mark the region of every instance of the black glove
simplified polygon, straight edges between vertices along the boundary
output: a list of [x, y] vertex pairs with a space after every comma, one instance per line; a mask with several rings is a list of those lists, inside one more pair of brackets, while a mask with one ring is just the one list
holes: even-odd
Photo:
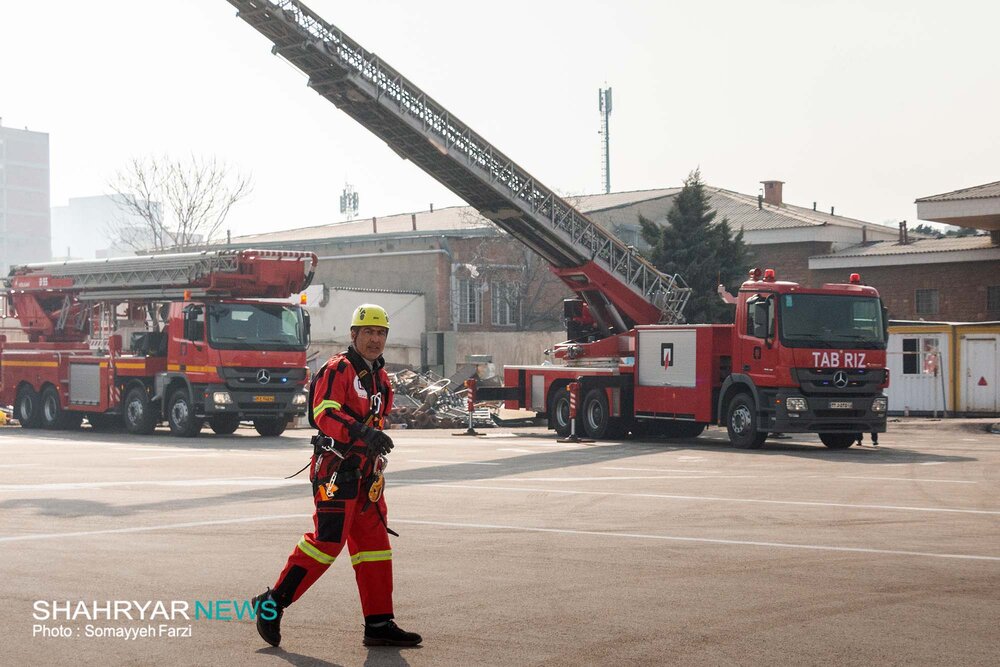
[[367, 446], [366, 455], [370, 458], [375, 456], [388, 454], [394, 446], [391, 438], [382, 431], [360, 423], [356, 422], [349, 429], [349, 433], [353, 439], [360, 440], [364, 442]]
[[369, 458], [373, 458], [380, 455], [387, 455], [393, 449], [394, 444], [391, 438], [383, 431], [375, 429], [371, 429], [371, 436], [365, 440], [368, 445], [366, 453]]

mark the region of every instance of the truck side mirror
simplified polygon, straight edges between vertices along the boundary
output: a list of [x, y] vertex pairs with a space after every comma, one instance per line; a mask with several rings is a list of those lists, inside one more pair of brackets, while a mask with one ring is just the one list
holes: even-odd
[[882, 324], [883, 340], [887, 345], [889, 333], [888, 331], [889, 325], [889, 311], [887, 307], [882, 303], [880, 298], [881, 311], [882, 317]]
[[308, 346], [310, 342], [311, 330], [311, 318], [308, 312], [304, 308], [302, 311], [303, 318], [303, 322], [305, 338], [304, 342]]

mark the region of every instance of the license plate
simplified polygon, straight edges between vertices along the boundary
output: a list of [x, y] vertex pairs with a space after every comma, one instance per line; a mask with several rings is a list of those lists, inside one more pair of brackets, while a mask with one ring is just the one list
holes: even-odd
[[852, 409], [854, 404], [850, 401], [831, 401], [829, 405], [830, 409]]
[[275, 395], [255, 395], [253, 399], [255, 403], [271, 403], [275, 402]]

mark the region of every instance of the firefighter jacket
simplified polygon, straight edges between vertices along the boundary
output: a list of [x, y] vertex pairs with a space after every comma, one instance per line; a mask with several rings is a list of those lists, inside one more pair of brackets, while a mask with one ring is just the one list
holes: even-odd
[[311, 407], [310, 422], [325, 435], [340, 443], [364, 446], [360, 441], [352, 441], [350, 433], [352, 425], [359, 423], [378, 429], [383, 429], [387, 426], [385, 417], [392, 408], [393, 392], [384, 368], [384, 359], [380, 356], [369, 368], [364, 359], [352, 346], [347, 351], [333, 356], [318, 372], [311, 385], [310, 391]]

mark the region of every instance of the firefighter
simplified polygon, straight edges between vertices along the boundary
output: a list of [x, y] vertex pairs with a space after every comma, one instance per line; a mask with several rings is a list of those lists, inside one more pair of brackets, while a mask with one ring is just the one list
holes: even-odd
[[309, 466], [315, 507], [313, 532], [306, 533], [297, 544], [273, 587], [251, 600], [257, 610], [256, 627], [261, 637], [272, 646], [280, 645], [280, 621], [284, 609], [294, 602], [326, 571], [347, 545], [359, 590], [365, 623], [363, 645], [415, 646], [423, 640], [418, 634], [404, 631], [395, 624], [392, 603], [392, 554], [388, 536], [386, 503], [381, 494], [386, 456], [394, 446], [390, 437], [383, 430], [394, 398], [382, 358], [389, 327], [386, 311], [376, 304], [362, 304], [353, 313], [350, 330], [352, 343], [347, 351], [333, 356], [316, 374], [310, 388], [310, 423], [320, 431], [313, 439], [313, 453]]

